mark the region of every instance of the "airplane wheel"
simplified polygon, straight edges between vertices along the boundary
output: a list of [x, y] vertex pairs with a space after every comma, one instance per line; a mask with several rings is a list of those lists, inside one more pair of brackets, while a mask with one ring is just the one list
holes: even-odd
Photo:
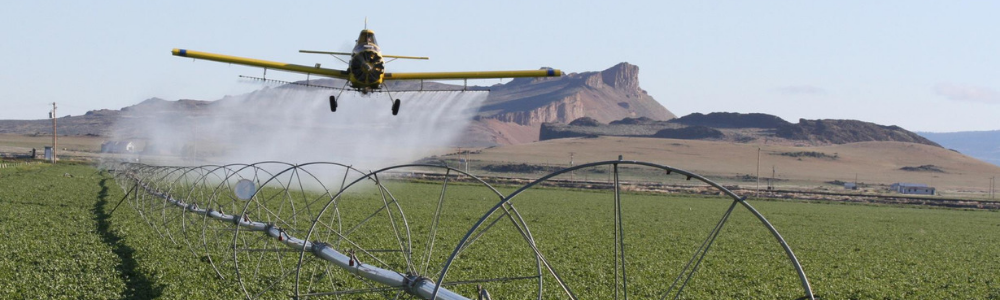
[[397, 99], [393, 102], [392, 109], [392, 115], [397, 115], [400, 107], [400, 101], [401, 100]]
[[338, 105], [334, 95], [329, 97], [330, 107], [332, 112], [336, 112]]

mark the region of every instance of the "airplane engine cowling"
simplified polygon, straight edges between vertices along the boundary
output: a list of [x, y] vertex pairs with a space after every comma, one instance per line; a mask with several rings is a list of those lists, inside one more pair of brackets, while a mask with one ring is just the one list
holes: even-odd
[[352, 77], [352, 81], [356, 86], [360, 84], [363, 87], [374, 87], [381, 83], [382, 77], [384, 73], [384, 62], [381, 56], [377, 52], [371, 51], [366, 51], [353, 55], [350, 64], [350, 73]]

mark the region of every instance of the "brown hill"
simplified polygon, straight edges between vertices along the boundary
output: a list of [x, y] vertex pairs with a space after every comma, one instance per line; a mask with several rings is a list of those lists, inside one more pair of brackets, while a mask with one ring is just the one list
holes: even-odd
[[[101, 109], [87, 112], [84, 116], [67, 116], [61, 117], [56, 120], [58, 132], [60, 136], [67, 135], [76, 136], [81, 135], [106, 136], [109, 132], [110, 128], [118, 117], [120, 112], [116, 110]], [[39, 135], [51, 135], [52, 131], [52, 119], [40, 119], [38, 120], [0, 120], [0, 134]]]
[[151, 98], [132, 106], [122, 108], [121, 112], [127, 112], [139, 114], [162, 113], [176, 113], [178, 112], [187, 114], [203, 112], [215, 102], [213, 101], [193, 100], [183, 99], [175, 101], [170, 101], [157, 98]]
[[[84, 115], [74, 116], [65, 116], [57, 119], [57, 127], [59, 136], [112, 136], [113, 125], [120, 121], [128, 122], [138, 118], [143, 118], [151, 116], [168, 114], [180, 116], [189, 116], [203, 113], [214, 101], [188, 100], [184, 99], [176, 101], [170, 101], [157, 98], [151, 98], [134, 105], [125, 107], [120, 110], [103, 109], [88, 111]], [[52, 119], [41, 119], [39, 120], [0, 120], [0, 134], [37, 135], [51, 135], [52, 129]], [[129, 126], [119, 126], [119, 130], [128, 130]], [[130, 136], [126, 131], [124, 136]]]

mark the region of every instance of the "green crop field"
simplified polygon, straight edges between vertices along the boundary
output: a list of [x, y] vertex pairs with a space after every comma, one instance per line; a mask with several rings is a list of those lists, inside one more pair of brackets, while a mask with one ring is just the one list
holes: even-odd
[[[0, 299], [63, 299], [233, 299], [245, 297], [233, 266], [239, 264], [243, 285], [252, 295], [262, 291], [265, 298], [286, 298], [293, 294], [294, 278], [288, 271], [297, 264], [299, 252], [244, 252], [232, 257], [233, 232], [213, 220], [193, 219], [145, 194], [136, 202], [127, 202], [112, 213], [113, 207], [126, 194], [112, 176], [85, 165], [30, 165], [0, 170], [0, 254]], [[800, 260], [816, 295], [829, 299], [1000, 299], [1000, 212], [777, 201], [750, 201], [782, 234]], [[512, 201], [528, 226], [541, 253], [580, 299], [607, 299], [613, 294], [614, 270], [612, 193], [606, 190], [531, 189]], [[621, 196], [629, 295], [638, 299], [657, 298], [668, 288], [732, 202], [719, 197], [627, 193]], [[738, 205], [681, 298], [794, 299], [802, 296], [797, 276], [777, 242], [754, 216]], [[401, 255], [379, 254], [385, 265], [415, 265], [422, 274], [435, 275], [457, 242], [498, 198], [485, 189], [471, 184], [450, 184], [432, 255], [426, 255], [427, 237], [442, 185], [386, 181], [385, 185], [401, 206], [412, 234], [413, 262], [405, 262]], [[463, 252], [449, 271], [446, 282], [479, 278], [484, 275], [514, 277], [537, 272], [537, 266], [525, 241], [507, 219], [503, 219]], [[399, 249], [385, 214], [378, 214], [374, 222], [361, 222], [380, 206], [384, 192], [369, 187], [344, 196], [335, 215], [330, 208], [320, 218], [325, 228], [316, 228], [309, 240], [334, 240], [333, 228], [358, 226], [351, 237], [368, 249]], [[267, 209], [254, 209], [249, 215], [255, 220], [274, 222], [296, 237], [305, 237], [325, 202], [320, 194], [287, 194], [267, 187], [256, 202]], [[331, 284], [350, 288], [350, 274], [328, 269], [324, 261], [306, 259], [303, 269], [303, 292], [328, 291]], [[528, 299], [537, 280], [483, 283], [497, 299]], [[239, 247], [271, 248], [284, 246], [258, 237], [259, 232], [236, 232]], [[563, 296], [548, 272], [544, 272], [545, 300]], [[474, 295], [474, 285], [454, 285], [449, 288], [465, 295]], [[218, 200], [227, 213], [240, 213], [239, 205]], [[211, 193], [195, 189], [180, 198]], [[221, 241], [203, 244], [204, 235]], [[402, 215], [391, 214], [398, 223]]]

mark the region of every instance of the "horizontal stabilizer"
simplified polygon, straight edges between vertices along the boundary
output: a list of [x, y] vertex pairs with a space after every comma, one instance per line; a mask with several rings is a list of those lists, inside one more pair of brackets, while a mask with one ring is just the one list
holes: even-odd
[[[320, 54], [339, 55], [351, 56], [353, 53], [339, 52], [322, 51], [306, 50], [299, 50], [300, 53]], [[411, 59], [428, 60], [430, 57], [407, 56], [395, 55], [381, 55], [385, 58], [402, 59]]]
[[[292, 85], [313, 88], [350, 91], [355, 91], [355, 89], [313, 84], [306, 82], [297, 82], [287, 81], [244, 75], [239, 75], [239, 78], [249, 80], [281, 84]], [[467, 87], [460, 89], [456, 87], [452, 89], [425, 89], [421, 88], [417, 89], [392, 89], [391, 92], [490, 92], [490, 88], [478, 87], [474, 87], [470, 89]], [[380, 90], [373, 90], [366, 93], [382, 93], [388, 91]]]
[[430, 58], [428, 57], [423, 57], [409, 56], [389, 55], [384, 55], [382, 56], [386, 58], [403, 59], [412, 59], [427, 60]]
[[299, 50], [300, 53], [320, 54], [339, 55], [344, 55], [348, 56], [352, 55], [351, 53], [341, 52], [318, 51], [311, 50]]

